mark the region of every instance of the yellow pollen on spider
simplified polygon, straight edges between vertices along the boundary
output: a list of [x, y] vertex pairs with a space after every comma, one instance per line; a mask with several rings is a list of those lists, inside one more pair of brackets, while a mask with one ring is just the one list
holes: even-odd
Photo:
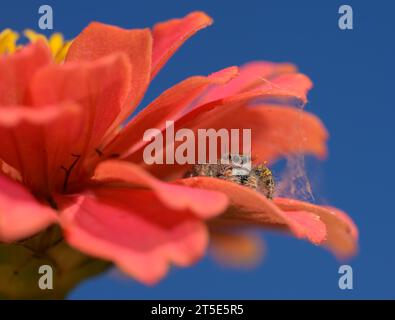
[[[50, 49], [53, 57], [56, 63], [60, 63], [63, 62], [70, 46], [72, 41], [65, 41], [61, 33], [54, 33], [48, 38], [44, 35], [36, 32], [30, 29], [26, 29], [23, 33], [26, 38], [32, 43], [36, 41], [41, 40], [45, 42]], [[0, 55], [7, 55], [12, 54], [16, 51], [22, 47], [22, 45], [17, 44], [20, 34], [10, 29], [6, 29], [0, 32]]]

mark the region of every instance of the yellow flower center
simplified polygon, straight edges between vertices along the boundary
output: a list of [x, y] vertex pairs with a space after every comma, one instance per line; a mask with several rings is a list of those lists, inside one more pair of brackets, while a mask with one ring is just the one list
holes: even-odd
[[[65, 41], [61, 33], [54, 33], [48, 38], [44, 35], [29, 29], [24, 31], [24, 35], [30, 42], [34, 42], [40, 39], [44, 41], [49, 47], [54, 58], [55, 62], [60, 63], [64, 61], [65, 57], [70, 46], [72, 41]], [[10, 29], [4, 29], [0, 34], [0, 55], [8, 54], [12, 54], [20, 48], [23, 47], [17, 43], [17, 42], [20, 37], [18, 33]]]

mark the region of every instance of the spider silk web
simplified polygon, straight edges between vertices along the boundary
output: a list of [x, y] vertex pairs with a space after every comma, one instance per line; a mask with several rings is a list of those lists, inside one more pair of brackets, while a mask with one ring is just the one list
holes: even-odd
[[275, 194], [276, 197], [283, 197], [301, 200], [314, 203], [316, 202], [311, 183], [307, 174], [306, 167], [305, 156], [301, 154], [286, 157], [285, 167], [278, 178], [277, 177], [277, 182]]
[[312, 184], [307, 173], [306, 164], [306, 158], [303, 153], [302, 142], [304, 138], [302, 130], [303, 126], [303, 120], [305, 108], [305, 104], [300, 102], [299, 100], [280, 100], [275, 101], [268, 101], [272, 104], [278, 104], [278, 108], [285, 107], [293, 107], [298, 109], [298, 116], [296, 119], [296, 123], [293, 123], [296, 129], [295, 141], [300, 145], [295, 148], [296, 152], [293, 154], [285, 155], [285, 164], [283, 163], [282, 168], [279, 170], [274, 169], [276, 181], [275, 197], [282, 197], [300, 200], [313, 203], [316, 203], [316, 198], [312, 188]]

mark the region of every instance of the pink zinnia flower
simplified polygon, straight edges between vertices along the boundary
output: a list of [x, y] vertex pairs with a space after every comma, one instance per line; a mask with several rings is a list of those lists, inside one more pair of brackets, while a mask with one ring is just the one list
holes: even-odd
[[323, 244], [341, 256], [351, 255], [356, 251], [357, 230], [346, 214], [337, 209], [319, 206], [291, 199], [277, 198], [271, 201], [255, 191], [231, 182], [207, 177], [182, 178], [188, 167], [177, 165], [146, 165], [141, 157], [146, 143], [142, 139], [145, 130], [151, 128], [164, 129], [166, 120], [175, 120], [175, 128], [252, 128], [254, 161], [271, 163], [280, 157], [296, 153], [307, 153], [322, 157], [326, 154], [327, 133], [320, 120], [314, 115], [290, 106], [280, 106], [263, 103], [250, 107], [250, 103], [267, 98], [292, 99], [305, 103], [307, 91], [311, 88], [311, 82], [292, 65], [257, 62], [239, 68], [231, 67], [206, 76], [191, 77], [167, 90], [124, 126], [122, 125], [139, 105], [151, 81], [177, 49], [193, 34], [213, 22], [205, 13], [195, 12], [183, 18], [160, 23], [152, 29], [124, 29], [95, 22], [91, 24], [68, 45], [56, 38], [48, 45], [38, 37], [34, 43], [16, 49], [0, 36], [0, 115], [0, 165], [0, 242], [14, 243], [38, 233], [55, 223], [61, 226], [65, 241], [73, 247], [89, 255], [111, 261], [128, 274], [145, 283], [156, 282], [165, 275], [170, 264], [189, 266], [205, 253], [209, 238], [207, 225], [244, 224], [283, 229], [300, 238], [305, 238], [315, 244]]

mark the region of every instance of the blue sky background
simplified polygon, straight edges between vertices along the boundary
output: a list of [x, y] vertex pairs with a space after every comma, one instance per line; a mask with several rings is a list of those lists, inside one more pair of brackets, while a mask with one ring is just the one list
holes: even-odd
[[[395, 44], [394, 40], [395, 22], [395, 3], [388, 1], [283, 1], [253, 0], [235, 1], [204, 0], [128, 1], [28, 1], [2, 1], [0, 13], [0, 29], [7, 27], [22, 31], [25, 27], [37, 29], [38, 6], [49, 3], [54, 9], [54, 30], [63, 32], [68, 39], [74, 37], [90, 22], [94, 20], [118, 25], [126, 28], [150, 26], [159, 21], [182, 16], [193, 10], [203, 10], [214, 18], [215, 24], [188, 41], [156, 78], [145, 100], [150, 101], [163, 90], [190, 75], [207, 74], [230, 65], [239, 65], [252, 60], [288, 61], [297, 64], [303, 72], [311, 77], [315, 85], [309, 97], [308, 109], [322, 118], [332, 136], [329, 142], [330, 156], [321, 166], [320, 188], [326, 201], [347, 211], [357, 223], [361, 234], [359, 255], [348, 263], [354, 268], [354, 290], [343, 291], [338, 288], [338, 268], [340, 263], [326, 250], [286, 236], [274, 234], [264, 234], [268, 249], [265, 263], [252, 270], [227, 269], [206, 258], [190, 269], [173, 269], [169, 276], [157, 286], [149, 288], [111, 272], [84, 282], [70, 294], [70, 299], [91, 298], [111, 298], [134, 299], [157, 298], [249, 298], [253, 299], [276, 298], [395, 298], [395, 262], [394, 239], [395, 213], [393, 202], [395, 198], [394, 99]], [[338, 9], [341, 4], [351, 4], [354, 11], [354, 31], [342, 31], [337, 27]]]

